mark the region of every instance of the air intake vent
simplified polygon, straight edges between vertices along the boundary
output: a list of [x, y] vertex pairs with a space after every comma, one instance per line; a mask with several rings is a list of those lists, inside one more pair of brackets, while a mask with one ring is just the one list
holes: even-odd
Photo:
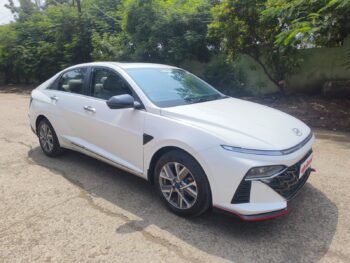
[[245, 203], [249, 203], [250, 199], [251, 183], [251, 181], [246, 181], [243, 179], [236, 191], [232, 199], [231, 203], [234, 204]]

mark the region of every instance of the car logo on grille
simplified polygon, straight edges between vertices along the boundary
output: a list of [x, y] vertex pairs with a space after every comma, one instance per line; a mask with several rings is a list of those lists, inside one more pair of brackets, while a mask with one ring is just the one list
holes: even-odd
[[298, 136], [302, 136], [302, 132], [297, 128], [293, 128], [292, 131]]

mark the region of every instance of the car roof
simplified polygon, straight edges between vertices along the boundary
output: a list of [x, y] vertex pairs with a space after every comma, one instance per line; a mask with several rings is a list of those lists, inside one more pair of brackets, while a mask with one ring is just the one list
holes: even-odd
[[72, 66], [71, 68], [79, 67], [84, 66], [117, 66], [123, 69], [138, 68], [176, 68], [176, 67], [168, 65], [163, 64], [147, 63], [141, 63], [121, 62], [111, 62], [105, 61], [107, 62], [95, 62], [80, 64]]

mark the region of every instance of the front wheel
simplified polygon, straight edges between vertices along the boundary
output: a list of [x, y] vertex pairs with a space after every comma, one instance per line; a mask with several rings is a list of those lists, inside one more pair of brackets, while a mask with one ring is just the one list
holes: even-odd
[[38, 127], [37, 131], [41, 148], [46, 155], [50, 157], [54, 157], [57, 156], [62, 153], [63, 149], [61, 148], [56, 134], [52, 126], [48, 120], [46, 119], [42, 119], [39, 124]]
[[211, 206], [211, 192], [207, 178], [202, 168], [194, 158], [185, 152], [178, 150], [174, 150], [164, 154], [158, 161], [155, 167], [155, 182], [161, 198], [169, 209], [180, 216], [197, 216], [205, 212]]

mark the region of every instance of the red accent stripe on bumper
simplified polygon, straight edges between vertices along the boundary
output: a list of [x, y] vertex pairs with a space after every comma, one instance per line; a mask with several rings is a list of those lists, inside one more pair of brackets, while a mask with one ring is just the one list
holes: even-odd
[[214, 208], [220, 211], [234, 215], [241, 219], [241, 220], [253, 222], [253, 221], [257, 221], [266, 220], [274, 218], [288, 214], [289, 212], [287, 208], [285, 209], [275, 211], [261, 214], [251, 215], [243, 215], [233, 211], [218, 206], [214, 206]]

